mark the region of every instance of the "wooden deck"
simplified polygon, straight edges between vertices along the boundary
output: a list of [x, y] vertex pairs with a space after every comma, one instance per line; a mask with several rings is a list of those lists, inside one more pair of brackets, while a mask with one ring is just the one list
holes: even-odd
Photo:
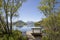
[[42, 34], [43, 33], [34, 33], [31, 31], [30, 31], [26, 32], [26, 33], [28, 40], [41, 40]]
[[31, 31], [27, 31], [26, 34], [28, 38], [28, 40], [41, 40], [42, 35], [41, 28], [39, 27], [34, 27], [34, 29], [33, 27]]
[[42, 37], [42, 33], [30, 33], [35, 37], [39, 37], [37, 36]]

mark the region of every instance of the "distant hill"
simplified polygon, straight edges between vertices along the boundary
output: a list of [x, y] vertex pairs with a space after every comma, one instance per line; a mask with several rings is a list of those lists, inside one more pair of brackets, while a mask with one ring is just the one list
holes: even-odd
[[26, 25], [26, 23], [20, 20], [12, 23], [14, 24], [12, 25], [16, 25], [18, 27]]
[[34, 26], [34, 22], [30, 21], [29, 21], [25, 23], [28, 24], [26, 25], [30, 27]]

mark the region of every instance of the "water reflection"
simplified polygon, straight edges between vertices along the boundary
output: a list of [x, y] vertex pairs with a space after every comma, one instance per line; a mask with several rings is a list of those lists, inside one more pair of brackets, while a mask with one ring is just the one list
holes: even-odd
[[14, 26], [13, 29], [16, 30], [20, 30], [22, 32], [30, 31], [32, 27], [33, 27], [35, 26], [30, 27], [26, 26], [20, 27], [22, 28]]

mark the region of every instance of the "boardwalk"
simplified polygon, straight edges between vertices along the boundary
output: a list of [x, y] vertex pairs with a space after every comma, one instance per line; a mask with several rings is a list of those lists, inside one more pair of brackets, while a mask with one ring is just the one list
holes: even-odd
[[40, 37], [34, 37], [31, 33], [33, 32], [31, 31], [27, 31], [26, 34], [29, 40], [40, 40]]
[[27, 31], [26, 34], [29, 40], [35, 40], [35, 39], [34, 35], [33, 37], [31, 33], [33, 32], [31, 31]]
[[42, 28], [40, 27], [33, 27], [31, 31], [27, 31], [26, 33], [28, 40], [41, 40], [42, 34], [42, 30], [41, 32]]

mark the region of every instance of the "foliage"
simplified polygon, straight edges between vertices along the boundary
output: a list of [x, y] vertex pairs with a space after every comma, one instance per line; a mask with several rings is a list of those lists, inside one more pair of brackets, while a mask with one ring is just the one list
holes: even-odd
[[42, 23], [42, 19], [41, 21], [36, 22], [33, 24], [37, 27], [38, 26], [42, 26], [40, 24]]
[[2, 0], [0, 0], [0, 7], [2, 7]]
[[40, 5], [39, 7], [38, 5], [38, 9], [43, 12], [43, 14], [47, 17], [52, 14], [54, 14], [54, 15], [58, 13], [55, 13], [59, 11], [59, 6], [56, 7], [56, 5], [60, 5], [59, 2], [60, 4], [60, 0], [58, 3], [58, 0], [41, 0]]
[[[12, 20], [15, 15], [17, 17], [18, 16], [18, 13], [17, 12], [19, 8], [21, 7], [23, 2], [25, 2], [25, 0], [0, 0], [0, 12], [2, 12], [2, 13], [0, 13], [0, 17], [2, 18], [4, 14], [4, 20], [3, 20], [4, 22], [0, 22], [1, 25], [6, 28], [4, 28], [6, 32], [6, 33], [12, 33]], [[9, 23], [9, 18], [10, 18], [10, 23]], [[2, 12], [2, 9], [4, 12]], [[2, 16], [1, 14], [3, 14]], [[0, 21], [2, 20], [0, 19]], [[5, 26], [3, 26], [3, 25], [5, 25]], [[2, 24], [4, 24], [2, 25]], [[5, 22], [5, 23], [4, 23]], [[10, 24], [10, 25], [9, 25]]]
[[[41, 26], [43, 26], [46, 29], [46, 33], [47, 35], [46, 34], [47, 38], [46, 37], [43, 37], [43, 40], [46, 38], [46, 40], [60, 40], [60, 34], [59, 34], [60, 33], [60, 29], [59, 28], [60, 28], [60, 21], [59, 20], [60, 20], [60, 16], [59, 15], [60, 15], [60, 12], [59, 12], [60, 10], [59, 9], [60, 6], [57, 6], [57, 5], [59, 5], [60, 1], [59, 2], [57, 0], [41, 0], [41, 2], [40, 2], [41, 5], [38, 7], [40, 9], [40, 11], [42, 11], [44, 15], [46, 16], [46, 18], [42, 19], [42, 22], [39, 22]], [[56, 6], [57, 6], [57, 7]], [[58, 36], [59, 35], [59, 36]], [[48, 38], [48, 39], [47, 39]]]
[[43, 36], [42, 39], [43, 40], [49, 40], [47, 36]]
[[[26, 40], [26, 37], [23, 37], [21, 32], [17, 30], [12, 30], [12, 22], [13, 24], [12, 20], [15, 15], [17, 17], [19, 15], [16, 15], [18, 10], [22, 5], [23, 2], [25, 2], [25, 0], [0, 0], [0, 40]], [[9, 17], [10, 19], [10, 26], [9, 23]], [[3, 11], [3, 12], [2, 13], [2, 11]]]
[[16, 30], [14, 31], [13, 32], [10, 36], [7, 34], [3, 35], [5, 34], [0, 35], [0, 40], [9, 40], [7, 39], [12, 40], [26, 40], [28, 38], [23, 36], [22, 37], [22, 33], [20, 31]]
[[[47, 39], [48, 38], [48, 40], [60, 40], [60, 33], [59, 35], [60, 31], [60, 13], [56, 16], [53, 15], [52, 17], [52, 15], [44, 19], [42, 19], [41, 23], [40, 21], [36, 23], [40, 23], [40, 26], [43, 26], [45, 29], [46, 30], [42, 32], [48, 35], [45, 35], [48, 37], [46, 38], [47, 37], [43, 37], [42, 40], [46, 39], [47, 40]], [[55, 16], [55, 19], [54, 18]], [[52, 19], [51, 20], [51, 18], [52, 18]], [[54, 22], [55, 21], [55, 24]]]

